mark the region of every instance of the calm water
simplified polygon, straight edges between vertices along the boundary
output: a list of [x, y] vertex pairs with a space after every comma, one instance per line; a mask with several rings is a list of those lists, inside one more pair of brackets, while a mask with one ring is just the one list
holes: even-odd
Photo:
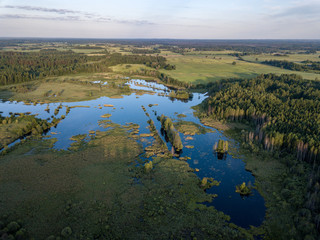
[[[158, 93], [164, 93], [170, 89], [162, 85], [141, 80], [130, 80], [128, 83], [132, 89], [151, 90], [157, 94], [145, 94], [141, 96], [134, 94], [117, 99], [103, 97], [93, 100], [80, 102], [62, 103], [63, 107], [57, 116], [66, 115], [66, 106], [89, 106], [89, 108], [80, 107], [72, 108], [69, 114], [60, 122], [56, 128], [52, 128], [47, 135], [51, 132], [58, 133], [51, 136], [58, 139], [54, 147], [57, 149], [67, 149], [72, 142], [69, 137], [79, 134], [87, 134], [91, 130], [105, 130], [98, 125], [98, 121], [105, 119], [100, 116], [107, 113], [113, 114], [109, 119], [113, 122], [120, 124], [132, 123], [136, 123], [140, 125], [140, 133], [149, 133], [147, 120], [149, 119], [141, 108], [142, 104], [147, 110], [159, 131], [161, 126], [160, 122], [156, 119], [158, 115], [163, 114], [173, 119], [178, 119], [176, 114], [184, 114], [187, 116], [182, 120], [191, 121], [201, 125], [200, 120], [193, 116], [193, 111], [191, 107], [199, 104], [206, 98], [204, 94], [194, 93], [192, 100], [185, 102], [171, 99], [164, 96], [158, 96]], [[264, 198], [254, 189], [252, 196], [242, 198], [239, 194], [235, 192], [235, 187], [243, 182], [250, 182], [254, 185], [254, 178], [251, 173], [246, 171], [244, 162], [241, 159], [233, 158], [229, 155], [223, 160], [218, 160], [212, 150], [214, 143], [221, 139], [227, 139], [220, 131], [193, 136], [194, 139], [186, 141], [184, 135], [180, 134], [184, 145], [194, 145], [193, 149], [184, 148], [181, 157], [187, 156], [192, 158], [188, 162], [192, 168], [198, 168], [200, 172], [196, 172], [199, 178], [208, 177], [212, 177], [216, 180], [221, 181], [220, 186], [211, 188], [206, 192], [219, 195], [210, 203], [203, 203], [207, 205], [212, 205], [216, 208], [231, 216], [231, 222], [243, 227], [247, 227], [250, 225], [259, 226], [263, 221], [265, 214]], [[40, 118], [46, 119], [52, 117], [54, 110], [61, 104], [59, 103], [49, 103], [50, 112], [45, 111], [48, 104], [40, 105], [26, 105], [16, 102], [0, 102], [0, 112], [3, 112], [1, 116], [9, 116], [10, 112], [16, 113], [29, 112], [36, 114]], [[103, 107], [104, 104], [111, 104], [115, 107]], [[158, 106], [149, 107], [148, 104], [158, 104]], [[96, 84], [107, 85], [104, 83], [98, 83]], [[147, 146], [146, 141], [142, 145]], [[171, 148], [169, 142], [167, 146]], [[99, 108], [101, 104], [102, 109]]]

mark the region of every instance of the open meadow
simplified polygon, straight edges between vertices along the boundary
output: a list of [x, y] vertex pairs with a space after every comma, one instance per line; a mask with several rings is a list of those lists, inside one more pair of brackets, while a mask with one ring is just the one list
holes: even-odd
[[[305, 79], [311, 80], [320, 79], [320, 74], [294, 71], [266, 65], [259, 62], [265, 59], [274, 59], [271, 57], [263, 57], [260, 55], [247, 56], [243, 57], [246, 61], [239, 60], [237, 57], [228, 55], [224, 53], [215, 52], [206, 53], [204, 52], [183, 55], [166, 53], [166, 57], [169, 63], [176, 66], [176, 70], [162, 70], [160, 71], [180, 81], [192, 83], [206, 83], [222, 79], [235, 78], [244, 78], [249, 79], [261, 74], [269, 73], [282, 74], [295, 74], [300, 75]], [[306, 60], [310, 60], [310, 56], [319, 60], [318, 55], [307, 55], [297, 56], [295, 55], [293, 59], [295, 60], [299, 59], [299, 61]], [[254, 61], [257, 57], [259, 61]], [[290, 56], [287, 60], [291, 60]]]

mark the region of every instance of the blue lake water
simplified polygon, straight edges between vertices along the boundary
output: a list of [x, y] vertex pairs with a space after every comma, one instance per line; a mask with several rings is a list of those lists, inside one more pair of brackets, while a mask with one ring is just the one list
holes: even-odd
[[[88, 134], [90, 130], [105, 130], [97, 124], [101, 120], [105, 120], [101, 116], [108, 113], [112, 115], [109, 120], [118, 124], [135, 123], [140, 124], [140, 133], [149, 133], [148, 125], [147, 121], [149, 120], [142, 108], [142, 104], [145, 107], [153, 120], [158, 131], [160, 132], [161, 124], [156, 118], [162, 114], [166, 115], [174, 120], [178, 119], [177, 114], [184, 114], [187, 116], [182, 120], [191, 121], [202, 125], [198, 118], [194, 117], [191, 107], [200, 104], [206, 97], [204, 94], [194, 93], [192, 100], [186, 101], [173, 100], [166, 96], [158, 96], [170, 90], [161, 84], [153, 83], [142, 80], [131, 80], [127, 83], [132, 89], [145, 90], [149, 90], [155, 92], [152, 94], [136, 95], [135, 93], [121, 98], [115, 98], [101, 97], [94, 100], [79, 102], [70, 102], [30, 105], [26, 105], [22, 102], [0, 102], [0, 111], [3, 116], [9, 116], [10, 112], [15, 113], [30, 112], [43, 119], [48, 119], [53, 115], [55, 109], [61, 104], [63, 106], [56, 118], [66, 114], [66, 106], [90, 106], [88, 107], [76, 107], [71, 109], [69, 114], [54, 128], [47, 133], [48, 137], [58, 138], [58, 140], [53, 147], [57, 149], [67, 149], [72, 142], [70, 138], [75, 135], [82, 134]], [[182, 158], [186, 156], [191, 158], [188, 162], [191, 168], [199, 168], [199, 172], [195, 172], [199, 178], [208, 177], [212, 177], [216, 180], [221, 181], [220, 185], [207, 190], [207, 193], [219, 195], [210, 203], [203, 203], [222, 211], [231, 216], [231, 222], [243, 227], [249, 227], [249, 225], [258, 226], [262, 223], [265, 215], [265, 209], [264, 200], [260, 194], [254, 189], [251, 196], [242, 198], [235, 190], [236, 186], [244, 182], [250, 182], [254, 185], [255, 180], [251, 173], [245, 170], [245, 164], [241, 159], [233, 157], [229, 155], [223, 160], [219, 160], [213, 152], [213, 145], [220, 139], [227, 140], [223, 133], [216, 130], [215, 132], [198, 135], [193, 136], [193, 140], [185, 140], [185, 136], [180, 135], [184, 145], [193, 145], [193, 149], [184, 148], [181, 154]], [[104, 107], [103, 104], [111, 104], [115, 107]], [[149, 104], [159, 104], [156, 106], [148, 107]], [[50, 112], [45, 111], [48, 105], [50, 109]], [[98, 83], [96, 84], [107, 85], [104, 83]], [[141, 143], [146, 146], [147, 142]], [[170, 143], [167, 143], [170, 150]], [[56, 132], [53, 136], [52, 132]]]

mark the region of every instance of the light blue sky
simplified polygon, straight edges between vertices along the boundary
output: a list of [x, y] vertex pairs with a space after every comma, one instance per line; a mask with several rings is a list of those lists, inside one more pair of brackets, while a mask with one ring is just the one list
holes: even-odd
[[0, 0], [0, 37], [72, 37], [95, 38], [181, 38], [206, 39], [320, 39], [320, 0], [305, 0], [301, 1], [283, 0], [156, 0], [72, 0]]

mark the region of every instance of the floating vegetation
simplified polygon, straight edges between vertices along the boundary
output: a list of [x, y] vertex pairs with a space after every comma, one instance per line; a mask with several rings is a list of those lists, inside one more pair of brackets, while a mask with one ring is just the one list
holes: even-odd
[[153, 133], [144, 133], [140, 134], [140, 137], [150, 137], [154, 135]]
[[100, 116], [103, 118], [108, 118], [112, 116], [112, 114], [108, 114], [110, 113], [102, 115]]
[[187, 116], [184, 114], [178, 114], [177, 117], [180, 118], [185, 118]]
[[193, 138], [194, 137], [188, 136], [184, 139], [187, 140], [193, 140]]
[[114, 105], [110, 104], [105, 104], [102, 106], [107, 107], [114, 107]]
[[185, 135], [196, 135], [205, 134], [209, 132], [213, 132], [213, 130], [204, 127], [200, 125], [190, 121], [186, 121], [180, 120], [179, 121], [174, 123], [174, 125], [177, 130]]
[[159, 105], [157, 104], [149, 104], [148, 106], [150, 107], [157, 106]]
[[189, 149], [193, 149], [195, 147], [191, 145], [186, 145], [185, 147]]
[[236, 188], [236, 192], [238, 193], [242, 196], [248, 196], [252, 194], [252, 190], [251, 192], [252, 187], [250, 186], [246, 186], [246, 184], [244, 181], [241, 185], [237, 185]]
[[200, 183], [201, 188], [205, 190], [206, 189], [208, 189], [214, 186], [219, 186], [220, 184], [220, 182], [216, 180], [215, 180], [212, 178], [204, 177], [201, 181], [201, 185]]
[[226, 141], [219, 139], [218, 144], [217, 141], [213, 147], [214, 151], [217, 153], [218, 159], [222, 159], [226, 158], [226, 156], [228, 149], [228, 141]]

